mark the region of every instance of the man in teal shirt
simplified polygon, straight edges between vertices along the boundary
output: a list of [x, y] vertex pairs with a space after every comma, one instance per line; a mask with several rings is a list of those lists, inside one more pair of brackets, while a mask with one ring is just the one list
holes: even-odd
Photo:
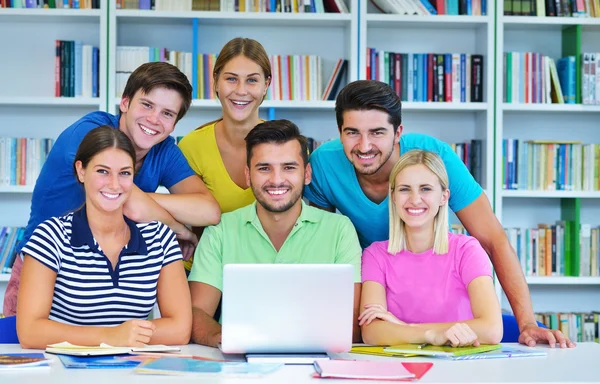
[[213, 318], [222, 295], [223, 265], [236, 263], [337, 264], [350, 264], [354, 266], [355, 292], [353, 340], [361, 339], [357, 321], [361, 276], [361, 248], [353, 225], [347, 217], [327, 212], [304, 204], [302, 198], [304, 187], [311, 182], [311, 168], [308, 162], [307, 139], [301, 135], [296, 125], [286, 120], [274, 120], [261, 123], [251, 130], [246, 138], [247, 157], [246, 178], [257, 201], [246, 207], [222, 215], [220, 224], [206, 229], [195, 252], [193, 266], [189, 278], [193, 310], [192, 342], [215, 347], [221, 340], [221, 325]]
[[349, 217], [357, 229], [362, 246], [366, 247], [375, 241], [389, 239], [388, 210], [389, 180], [391, 171], [401, 154], [413, 149], [432, 151], [441, 157], [448, 172], [450, 195], [449, 205], [470, 234], [476, 238], [490, 256], [492, 263], [516, 316], [521, 334], [518, 342], [533, 346], [539, 341], [563, 347], [574, 346], [561, 332], [538, 327], [535, 320], [528, 288], [517, 257], [509, 242], [502, 226], [494, 214], [488, 199], [460, 159], [447, 144], [430, 136], [419, 134], [402, 134], [400, 97], [385, 83], [369, 80], [361, 80], [350, 83], [341, 90], [336, 100], [335, 110], [340, 139], [326, 143], [313, 152], [310, 159], [313, 175], [311, 184], [305, 189], [305, 196], [314, 205], [327, 210], [338, 210]]

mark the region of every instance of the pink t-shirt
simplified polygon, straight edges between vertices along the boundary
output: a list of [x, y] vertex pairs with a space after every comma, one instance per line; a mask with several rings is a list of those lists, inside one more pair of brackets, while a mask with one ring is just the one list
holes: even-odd
[[492, 270], [488, 256], [476, 239], [469, 236], [449, 233], [449, 253], [442, 255], [435, 255], [432, 249], [418, 255], [405, 250], [394, 255], [387, 253], [388, 241], [375, 242], [363, 251], [362, 262], [362, 281], [374, 281], [385, 287], [388, 311], [395, 315], [399, 320], [409, 323], [431, 323], [465, 321], [473, 318], [467, 287], [472, 280], [481, 276], [492, 276]]

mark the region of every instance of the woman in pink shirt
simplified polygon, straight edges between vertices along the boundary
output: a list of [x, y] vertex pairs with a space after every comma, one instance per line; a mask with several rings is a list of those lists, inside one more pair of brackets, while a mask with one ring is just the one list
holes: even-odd
[[448, 226], [448, 201], [450, 194], [448, 178], [443, 162], [438, 155], [427, 151], [414, 150], [403, 154], [390, 175], [389, 205], [390, 209], [390, 230], [389, 241], [376, 242], [364, 250], [362, 258], [362, 275], [361, 314], [359, 318], [364, 342], [373, 345], [392, 345], [406, 343], [422, 343], [459, 346], [500, 343], [503, 331], [500, 306], [494, 288], [490, 260], [478, 241], [473, 237], [449, 233]]

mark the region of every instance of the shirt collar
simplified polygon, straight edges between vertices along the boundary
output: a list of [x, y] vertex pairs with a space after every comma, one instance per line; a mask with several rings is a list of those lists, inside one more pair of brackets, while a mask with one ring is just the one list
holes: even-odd
[[[296, 225], [300, 225], [305, 222], [311, 222], [315, 223], [320, 221], [322, 216], [321, 212], [316, 208], [311, 207], [306, 204], [302, 199], [301, 202], [301, 207], [302, 205], [301, 213], [296, 222]], [[256, 205], [259, 204], [255, 200], [251, 205], [247, 207], [244, 213], [243, 218], [244, 222], [249, 223], [260, 226], [262, 229], [262, 226], [257, 214]]]
[[[85, 205], [80, 209], [74, 212], [73, 212], [71, 241], [70, 242], [73, 247], [87, 245], [91, 248], [97, 248], [96, 243], [88, 223], [86, 209]], [[130, 239], [125, 248], [127, 253], [144, 255], [147, 254], [147, 249], [145, 241], [135, 222], [124, 216], [123, 217], [130, 230]]]

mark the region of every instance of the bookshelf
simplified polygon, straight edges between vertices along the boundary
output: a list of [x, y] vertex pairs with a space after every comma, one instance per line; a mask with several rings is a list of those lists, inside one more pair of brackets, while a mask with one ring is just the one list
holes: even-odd
[[[253, 38], [261, 42], [269, 55], [319, 55], [322, 59], [322, 76], [325, 84], [338, 58], [349, 59], [349, 69], [347, 77], [349, 81], [357, 79], [358, 33], [358, 0], [352, 0], [350, 5], [351, 13], [347, 14], [326, 13], [322, 14], [302, 13], [290, 14], [189, 11], [183, 12], [116, 9], [114, 2], [109, 6], [109, 52], [114, 53], [117, 46], [152, 46], [199, 54], [206, 53], [218, 53], [223, 45], [232, 38], [240, 36]], [[261, 118], [286, 118], [295, 122], [305, 134], [319, 140], [326, 140], [337, 136], [333, 101], [295, 101], [265, 100], [260, 109]], [[195, 99], [185, 119], [178, 123], [175, 135], [182, 136], [204, 123], [220, 117], [220, 103], [216, 100]], [[115, 54], [110, 54], [108, 65], [108, 90], [109, 100], [108, 111], [114, 113], [118, 111], [118, 100], [115, 93], [116, 82], [115, 77], [116, 65]]]
[[[56, 138], [61, 131], [86, 113], [98, 110], [106, 109], [106, 61], [105, 52], [107, 29], [106, 0], [101, 0], [101, 9], [22, 9], [0, 8], [0, 34], [8, 38], [3, 39], [2, 50], [4, 59], [0, 63], [0, 137]], [[90, 44], [100, 48], [99, 70], [100, 76], [100, 97], [94, 98], [72, 97], [55, 97], [55, 40], [72, 40], [80, 40], [85, 44]], [[2, 185], [0, 189], [0, 209], [1, 214], [0, 226], [26, 226], [28, 219], [33, 185]], [[9, 275], [0, 274], [0, 301], [2, 301]]]
[[[600, 191], [552, 190], [503, 190], [503, 139], [571, 141], [579, 141], [583, 143], [600, 143], [600, 133], [595, 129], [600, 115], [600, 105], [504, 103], [504, 73], [503, 52], [534, 52], [549, 56], [555, 60], [566, 55], [578, 55], [582, 52], [600, 52], [600, 45], [596, 42], [600, 36], [600, 18], [513, 16], [503, 16], [503, 1], [496, 3], [497, 18], [496, 29], [496, 73], [495, 168], [494, 197], [495, 211], [505, 228], [534, 228], [540, 223], [553, 224], [558, 220], [575, 220], [576, 232], [571, 232], [578, 240], [580, 223], [599, 226]], [[600, 310], [600, 277], [526, 276], [530, 290], [535, 312], [587, 312]], [[506, 296], [502, 293], [502, 308], [510, 308]], [[581, 99], [581, 89], [577, 93]]]

